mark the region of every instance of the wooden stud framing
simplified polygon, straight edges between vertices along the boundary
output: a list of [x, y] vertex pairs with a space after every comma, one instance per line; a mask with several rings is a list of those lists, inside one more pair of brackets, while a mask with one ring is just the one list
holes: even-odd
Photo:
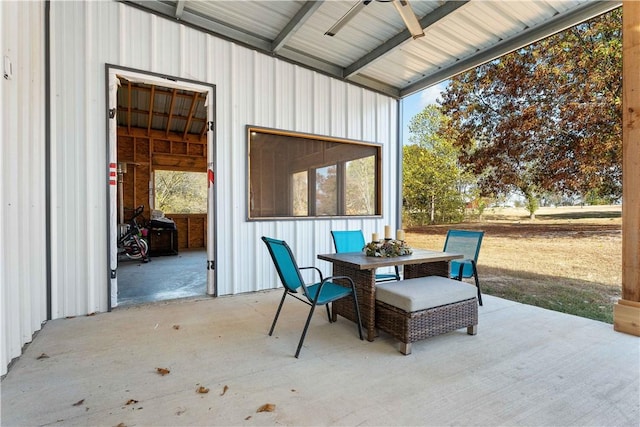
[[[130, 167], [124, 178], [125, 196], [125, 207], [134, 207], [141, 204], [145, 205], [144, 218], [149, 218], [149, 183], [153, 170], [160, 169], [206, 172], [207, 168], [207, 151], [206, 140], [183, 140], [181, 135], [175, 133], [165, 136], [165, 131], [134, 128], [129, 131], [127, 126], [119, 126], [118, 131], [118, 158], [127, 163]], [[193, 249], [206, 247], [207, 213], [203, 214], [182, 214], [170, 215], [175, 222], [178, 230], [178, 249]]]
[[199, 92], [194, 92], [193, 95], [191, 102], [190, 108], [183, 135], [183, 139], [187, 141], [187, 135], [188, 135], [196, 105], [197, 105], [197, 101], [199, 96]]
[[169, 112], [169, 116], [167, 122], [166, 135], [168, 136], [170, 132], [172, 119], [173, 119], [174, 109], [177, 91], [177, 89], [173, 89], [173, 90], [170, 103]]
[[154, 112], [154, 98], [156, 85], [152, 85], [151, 87], [151, 91], [149, 99], [148, 115], [147, 134], [150, 135]]

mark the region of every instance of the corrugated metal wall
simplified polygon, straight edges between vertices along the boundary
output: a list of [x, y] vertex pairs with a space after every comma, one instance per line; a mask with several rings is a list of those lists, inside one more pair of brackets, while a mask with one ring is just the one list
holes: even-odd
[[[217, 283], [219, 295], [253, 291], [280, 286], [260, 236], [265, 235], [288, 240], [302, 265], [317, 265], [327, 272], [331, 266], [314, 258], [317, 253], [333, 251], [329, 231], [348, 227], [381, 232], [385, 224], [396, 224], [395, 198], [398, 101], [315, 73], [117, 2], [51, 2], [51, 176], [51, 250], [52, 318], [59, 318], [107, 310], [107, 225], [107, 152], [105, 63], [215, 84], [216, 98]], [[44, 233], [44, 177], [39, 173], [44, 167], [44, 129], [42, 82], [42, 3], [3, 4], [3, 48], [8, 43], [25, 63], [24, 77], [34, 73], [37, 81], [3, 83], [3, 98], [9, 93], [13, 105], [2, 105], [3, 123], [18, 127], [3, 131], [3, 179], [3, 183], [2, 286], [3, 344], [14, 346], [35, 330], [31, 323], [40, 323], [45, 306]], [[383, 143], [383, 219], [246, 222], [246, 149], [245, 128], [248, 124]], [[20, 308], [7, 302], [6, 294], [14, 301], [28, 300]], [[9, 199], [18, 206], [4, 211]], [[2, 356], [17, 355], [13, 348]], [[17, 249], [8, 242], [22, 241]], [[18, 175], [19, 190], [12, 189]], [[7, 139], [13, 146], [4, 151]]]
[[[395, 222], [395, 203], [392, 199], [396, 154], [391, 145], [396, 142], [397, 100], [343, 83], [119, 3], [109, 2], [52, 2], [52, 88], [56, 100], [53, 124], [55, 160], [53, 198], [58, 201], [54, 218], [56, 254], [53, 262], [54, 316], [76, 315], [106, 309], [106, 234], [104, 68], [106, 63], [215, 84], [217, 93], [216, 146], [217, 224], [217, 287], [220, 295], [277, 287], [276, 276], [259, 236], [268, 235], [288, 240], [304, 264], [318, 264], [314, 254], [332, 251], [329, 230], [355, 225], [369, 232]], [[247, 124], [366, 140], [384, 144], [384, 220], [246, 222], [246, 151], [245, 128]], [[78, 262], [85, 254], [91, 254], [84, 262]]]
[[10, 63], [13, 73], [10, 79], [1, 78], [0, 91], [0, 133], [1, 137], [0, 164], [0, 198], [2, 205], [0, 218], [0, 375], [4, 375], [11, 360], [20, 355], [23, 345], [31, 341], [33, 333], [41, 328], [41, 323], [47, 319], [46, 305], [45, 146], [44, 33], [44, 5], [38, 2], [2, 1], [0, 5], [0, 45], [2, 49], [2, 66], [4, 71], [5, 56]]

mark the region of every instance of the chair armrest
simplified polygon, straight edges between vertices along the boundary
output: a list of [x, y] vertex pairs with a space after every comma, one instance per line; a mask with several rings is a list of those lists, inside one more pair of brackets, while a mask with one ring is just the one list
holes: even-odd
[[355, 286], [353, 281], [351, 277], [347, 276], [331, 276], [324, 278], [320, 283], [317, 290], [316, 297], [314, 301], [314, 305], [317, 301], [320, 295], [321, 295], [322, 289], [325, 284], [325, 283], [332, 282], [333, 279], [344, 279], [349, 281], [350, 282], [350, 286], [353, 292], [355, 292]]
[[299, 270], [305, 270], [312, 269], [316, 271], [319, 275], [320, 277], [320, 281], [322, 282], [324, 281], [322, 273], [320, 269], [316, 267], [312, 266], [308, 267], [299, 267]]
[[348, 276], [331, 276], [324, 279], [323, 282], [333, 281], [333, 279], [345, 279], [349, 281], [352, 286], [354, 283], [352, 278]]
[[470, 263], [475, 269], [475, 262], [473, 259], [468, 258], [464, 259], [457, 259], [453, 261], [460, 263], [459, 271], [457, 276], [453, 278], [460, 281], [461, 281], [463, 276], [463, 273], [464, 265]]

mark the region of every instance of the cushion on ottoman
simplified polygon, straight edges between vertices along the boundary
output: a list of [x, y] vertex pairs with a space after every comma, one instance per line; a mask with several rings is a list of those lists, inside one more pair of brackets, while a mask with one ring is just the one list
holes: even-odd
[[392, 282], [376, 285], [376, 300], [383, 302], [396, 307], [409, 313], [427, 309], [473, 298], [477, 296], [477, 288], [467, 283], [439, 276], [429, 276]]

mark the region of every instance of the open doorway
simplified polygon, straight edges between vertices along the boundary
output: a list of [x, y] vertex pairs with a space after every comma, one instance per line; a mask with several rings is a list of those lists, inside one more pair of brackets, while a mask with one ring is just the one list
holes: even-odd
[[[110, 186], [110, 256], [111, 278], [110, 301], [112, 307], [203, 295], [215, 295], [214, 241], [213, 134], [212, 119], [215, 115], [213, 86], [170, 79], [129, 70], [109, 69], [109, 98], [110, 112], [109, 130]], [[133, 230], [138, 243], [133, 242], [133, 250], [122, 242], [122, 237]]]

